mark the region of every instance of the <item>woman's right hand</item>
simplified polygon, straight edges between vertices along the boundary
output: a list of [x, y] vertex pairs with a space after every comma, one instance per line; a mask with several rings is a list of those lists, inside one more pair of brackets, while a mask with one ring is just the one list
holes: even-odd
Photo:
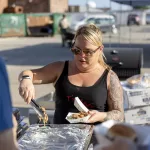
[[35, 90], [34, 86], [32, 82], [32, 80], [28, 79], [23, 79], [20, 83], [19, 88], [19, 92], [20, 96], [24, 99], [25, 103], [26, 101], [28, 105], [29, 104], [32, 98], [33, 100], [35, 97]]

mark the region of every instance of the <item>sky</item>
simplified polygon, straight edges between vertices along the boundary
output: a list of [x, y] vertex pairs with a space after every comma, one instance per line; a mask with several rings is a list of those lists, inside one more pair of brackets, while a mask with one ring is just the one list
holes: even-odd
[[[119, 10], [120, 8], [124, 10], [128, 9], [130, 8], [126, 5], [122, 5], [122, 6], [119, 4], [114, 2], [110, 2], [110, 0], [89, 0], [90, 1], [94, 1], [96, 3], [97, 7], [109, 7], [111, 3], [111, 9], [114, 10]], [[72, 0], [68, 0], [70, 6], [71, 5], [76, 5], [85, 6], [85, 5], [88, 0]]]

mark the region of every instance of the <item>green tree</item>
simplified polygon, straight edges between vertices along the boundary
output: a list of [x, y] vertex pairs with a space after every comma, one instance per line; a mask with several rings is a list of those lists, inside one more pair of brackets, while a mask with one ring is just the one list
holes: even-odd
[[150, 9], [150, 6], [133, 6], [134, 9], [138, 9], [143, 10]]

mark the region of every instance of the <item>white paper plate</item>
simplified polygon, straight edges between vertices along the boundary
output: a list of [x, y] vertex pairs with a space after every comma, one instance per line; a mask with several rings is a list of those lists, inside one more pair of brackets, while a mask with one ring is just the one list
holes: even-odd
[[66, 118], [66, 120], [67, 120], [71, 123], [86, 123], [87, 121], [90, 117], [90, 115], [87, 116], [82, 118], [76, 119], [67, 119], [73, 114], [77, 114], [79, 113], [75, 113], [69, 112]]

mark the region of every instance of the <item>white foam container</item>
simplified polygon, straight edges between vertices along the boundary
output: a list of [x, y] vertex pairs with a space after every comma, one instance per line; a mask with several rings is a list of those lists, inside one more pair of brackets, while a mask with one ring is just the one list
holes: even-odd
[[[66, 120], [67, 120], [71, 123], [86, 123], [87, 121], [90, 117], [90, 115], [88, 115], [85, 117], [77, 119], [69, 119], [69, 118], [72, 114], [76, 114], [78, 113], [69, 112], [67, 116], [66, 115]], [[75, 97], [74, 106], [81, 112], [86, 112], [86, 114], [89, 110], [87, 108], [81, 101], [78, 97]]]

